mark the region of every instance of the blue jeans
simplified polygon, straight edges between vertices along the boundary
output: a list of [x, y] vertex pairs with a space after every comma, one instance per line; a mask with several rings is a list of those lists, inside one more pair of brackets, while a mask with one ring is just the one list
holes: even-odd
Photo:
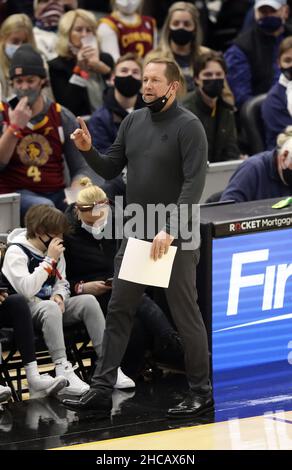
[[21, 219], [23, 220], [25, 214], [30, 207], [34, 205], [43, 204], [52, 206], [56, 207], [62, 211], [65, 211], [67, 205], [64, 200], [65, 196], [64, 190], [60, 190], [56, 192], [46, 193], [37, 193], [24, 189], [15, 191], [21, 195], [20, 209], [21, 213]]

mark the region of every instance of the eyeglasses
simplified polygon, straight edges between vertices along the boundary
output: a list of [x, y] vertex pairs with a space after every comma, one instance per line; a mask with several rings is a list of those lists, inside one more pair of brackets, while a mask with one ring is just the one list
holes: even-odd
[[105, 206], [109, 206], [109, 201], [108, 199], [104, 199], [97, 202], [91, 203], [93, 204], [83, 204], [77, 203], [75, 204], [75, 208], [79, 210], [81, 212], [86, 212], [91, 210], [95, 208], [97, 208], [99, 209]]

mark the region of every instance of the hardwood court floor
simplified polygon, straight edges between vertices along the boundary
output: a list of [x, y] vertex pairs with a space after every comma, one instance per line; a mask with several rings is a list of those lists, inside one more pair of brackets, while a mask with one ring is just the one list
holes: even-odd
[[68, 410], [55, 399], [26, 400], [21, 403], [4, 404], [0, 417], [0, 450], [27, 449], [31, 450], [44, 449], [110, 450], [151, 449], [191, 449], [195, 450], [208, 449], [292, 449], [292, 369], [288, 362], [231, 371], [214, 375], [214, 388], [215, 410], [207, 416], [187, 421], [170, 421], [165, 418], [166, 409], [181, 399], [186, 388], [185, 375], [169, 373], [151, 383], [138, 383], [135, 392], [115, 391], [113, 398], [113, 409], [111, 418], [99, 420], [93, 412], [75, 412]]
[[282, 411], [277, 413], [273, 413], [251, 418], [232, 419], [221, 423], [217, 423], [192, 426], [188, 428], [183, 427], [179, 429], [158, 432], [83, 444], [76, 445], [60, 448], [55, 450], [93, 450], [97, 451], [120, 450], [188, 450], [292, 450], [292, 412], [286, 412]]

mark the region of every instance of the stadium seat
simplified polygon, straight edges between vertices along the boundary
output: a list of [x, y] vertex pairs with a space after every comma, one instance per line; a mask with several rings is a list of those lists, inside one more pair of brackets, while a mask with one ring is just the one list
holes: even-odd
[[267, 95], [265, 94], [261, 94], [251, 98], [244, 103], [240, 111], [239, 122], [240, 120], [240, 129], [243, 133], [248, 146], [247, 151], [248, 155], [253, 155], [257, 153], [261, 152], [265, 150], [264, 136], [264, 128], [263, 121], [261, 115], [261, 106], [263, 102]]

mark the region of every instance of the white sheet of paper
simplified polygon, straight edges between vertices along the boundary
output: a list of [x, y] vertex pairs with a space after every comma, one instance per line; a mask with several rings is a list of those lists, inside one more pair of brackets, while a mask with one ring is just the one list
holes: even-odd
[[129, 237], [118, 277], [124, 280], [137, 283], [142, 284], [166, 288], [168, 287], [174, 259], [177, 249], [177, 247], [170, 246], [167, 254], [155, 262], [150, 256], [152, 243]]

